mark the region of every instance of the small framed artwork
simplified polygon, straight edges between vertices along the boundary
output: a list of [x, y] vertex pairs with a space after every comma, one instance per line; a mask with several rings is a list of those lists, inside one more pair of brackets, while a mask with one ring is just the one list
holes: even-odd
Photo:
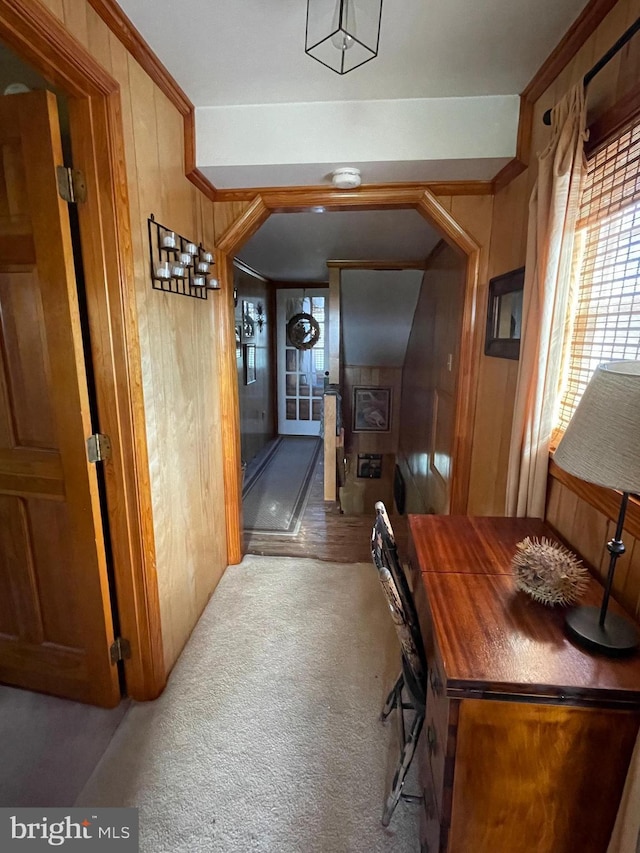
[[522, 322], [524, 277], [525, 269], [521, 267], [490, 280], [485, 345], [485, 355], [510, 359], [519, 359]]
[[357, 461], [357, 478], [380, 479], [382, 471], [382, 454], [358, 454]]
[[355, 387], [353, 393], [353, 423], [352, 428], [353, 432], [389, 432], [391, 427], [391, 400], [392, 392], [391, 388], [369, 387]]
[[242, 321], [243, 341], [253, 340], [255, 336], [256, 314], [255, 303], [244, 300], [242, 302]]
[[242, 357], [242, 323], [235, 323], [235, 335], [236, 357], [239, 361]]
[[256, 382], [256, 349], [255, 344], [248, 344], [244, 344], [244, 376], [245, 386]]

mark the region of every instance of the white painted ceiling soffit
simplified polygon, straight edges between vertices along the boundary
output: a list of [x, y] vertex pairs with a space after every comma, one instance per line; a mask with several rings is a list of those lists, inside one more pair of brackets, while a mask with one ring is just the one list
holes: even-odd
[[322, 184], [333, 169], [348, 164], [360, 168], [365, 183], [420, 180], [492, 179], [500, 168], [515, 155], [519, 109], [519, 96], [484, 96], [478, 97], [398, 100], [346, 101], [197, 108], [196, 113], [196, 149], [199, 168], [216, 187], [267, 186]]
[[180, 0], [119, 0], [122, 8], [196, 106], [197, 165], [219, 187], [320, 184], [334, 167], [349, 165], [360, 167], [364, 183], [406, 180], [455, 180], [490, 179], [515, 153], [519, 103], [518, 96], [587, 3], [580, 0], [384, 0], [378, 58], [341, 77], [304, 54], [306, 0]]

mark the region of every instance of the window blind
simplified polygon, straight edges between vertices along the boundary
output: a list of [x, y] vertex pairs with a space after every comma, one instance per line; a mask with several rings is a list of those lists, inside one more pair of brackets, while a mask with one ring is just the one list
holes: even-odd
[[640, 119], [589, 159], [578, 224], [579, 275], [577, 296], [574, 306], [573, 327], [559, 416], [559, 429], [564, 430], [597, 365], [607, 361], [640, 358]]

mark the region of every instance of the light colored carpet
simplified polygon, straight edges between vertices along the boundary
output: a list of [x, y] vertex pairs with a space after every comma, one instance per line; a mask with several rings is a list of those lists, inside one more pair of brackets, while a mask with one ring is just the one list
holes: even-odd
[[71, 807], [106, 749], [129, 704], [127, 700], [117, 708], [108, 710], [15, 688], [0, 685], [0, 807]]
[[246, 556], [242, 564], [227, 570], [174, 670], [164, 694], [154, 703], [133, 705], [78, 801], [77, 805], [140, 807], [141, 853], [359, 853], [417, 853], [419, 807], [400, 802], [388, 831], [380, 825], [385, 783], [392, 768], [395, 725], [379, 723], [380, 708], [399, 667], [399, 650], [376, 574], [371, 564], [344, 565], [305, 559]]
[[318, 438], [301, 436], [283, 436], [278, 439], [277, 447], [259, 474], [245, 489], [243, 495], [243, 518], [245, 530], [259, 532], [263, 534], [296, 535], [298, 531], [309, 494], [315, 468], [322, 444]]

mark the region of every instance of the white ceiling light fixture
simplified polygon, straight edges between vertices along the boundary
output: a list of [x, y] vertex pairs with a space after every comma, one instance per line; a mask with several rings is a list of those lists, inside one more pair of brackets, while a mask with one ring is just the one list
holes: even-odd
[[307, 13], [305, 47], [305, 52], [322, 64], [341, 75], [345, 74], [375, 58], [378, 53], [382, 8], [382, 0], [307, 0]]
[[352, 167], [343, 167], [332, 171], [332, 183], [334, 187], [342, 189], [353, 189], [359, 187], [361, 184], [361, 174], [359, 169]]

